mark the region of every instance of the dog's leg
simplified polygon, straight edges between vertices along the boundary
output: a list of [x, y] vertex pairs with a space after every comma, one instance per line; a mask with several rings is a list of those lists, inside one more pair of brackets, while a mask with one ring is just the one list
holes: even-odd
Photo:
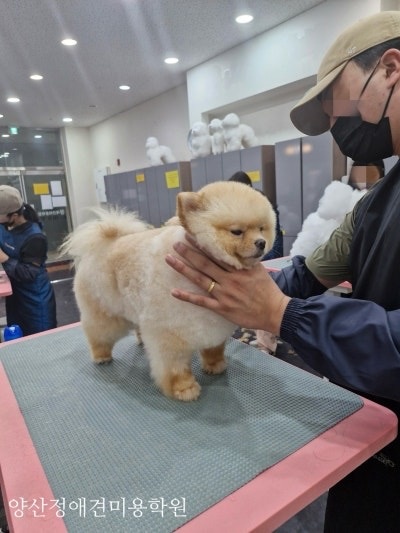
[[202, 367], [205, 373], [212, 374], [219, 374], [223, 372], [226, 368], [227, 364], [224, 355], [224, 350], [225, 342], [220, 345], [212, 348], [205, 349], [201, 351]]
[[135, 326], [135, 333], [138, 345], [143, 345], [143, 341], [141, 335], [140, 328]]
[[108, 316], [98, 313], [92, 320], [88, 320], [82, 317], [82, 326], [88, 340], [93, 361], [98, 364], [109, 363], [112, 359], [112, 350], [115, 343], [127, 334], [131, 326], [126, 320]]
[[200, 396], [201, 387], [195, 379], [190, 369], [191, 368], [183, 368], [176, 371], [168, 372], [165, 373], [159, 384], [160, 388], [165, 395], [170, 396], [176, 399], [184, 401], [190, 401], [195, 400]]
[[184, 339], [180, 338], [177, 334], [170, 332], [154, 332], [154, 327], [152, 332], [148, 332], [142, 328], [141, 332], [145, 348], [150, 361], [151, 373], [154, 380], [157, 385], [165, 395], [179, 400], [186, 401], [196, 400], [199, 396], [201, 388], [195, 379], [191, 371], [191, 365], [192, 351]]

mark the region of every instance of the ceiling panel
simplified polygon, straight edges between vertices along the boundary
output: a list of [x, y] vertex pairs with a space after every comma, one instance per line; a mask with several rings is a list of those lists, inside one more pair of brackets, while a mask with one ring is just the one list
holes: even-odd
[[[0, 122], [9, 125], [36, 127], [63, 127], [62, 116], [69, 116], [74, 119], [73, 126], [90, 126], [128, 109], [183, 83], [187, 70], [319, 4], [325, 0], [1, 0], [0, 5], [0, 113], [4, 115]], [[249, 25], [239, 25], [234, 21], [235, 15], [250, 12], [255, 18]], [[65, 37], [74, 37], [79, 44], [73, 48], [61, 46], [60, 41]], [[179, 56], [180, 61], [177, 65], [167, 66], [162, 60], [169, 55]], [[44, 80], [34, 82], [28, 78], [33, 72], [44, 75]], [[21, 99], [19, 104], [6, 103], [7, 97], [15, 95]], [[131, 91], [123, 92], [117, 88], [121, 84], [131, 85]]]

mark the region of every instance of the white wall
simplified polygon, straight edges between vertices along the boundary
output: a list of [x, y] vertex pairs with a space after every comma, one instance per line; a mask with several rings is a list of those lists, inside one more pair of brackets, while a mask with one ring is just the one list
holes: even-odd
[[73, 227], [81, 223], [90, 218], [90, 213], [86, 207], [98, 205], [95, 188], [93, 174], [93, 162], [90, 133], [88, 128], [83, 128], [65, 127], [61, 132], [61, 140], [63, 149], [71, 212]]
[[[159, 96], [90, 128], [94, 168], [110, 167], [112, 173], [121, 172], [150, 166], [145, 151], [145, 144], [147, 137], [154, 136], [158, 138], [160, 144], [169, 146], [177, 160], [186, 161], [191, 157], [185, 141], [189, 130], [187, 95], [186, 85], [182, 85]], [[120, 159], [120, 166], [117, 166], [117, 159]]]

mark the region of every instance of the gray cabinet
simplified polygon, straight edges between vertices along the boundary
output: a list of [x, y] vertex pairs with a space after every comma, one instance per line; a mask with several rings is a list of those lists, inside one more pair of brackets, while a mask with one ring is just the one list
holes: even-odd
[[195, 192], [208, 183], [221, 180], [228, 180], [236, 171], [243, 170], [249, 174], [253, 182], [253, 186], [258, 189], [263, 191], [274, 204], [276, 196], [275, 191], [275, 155], [274, 146], [263, 145], [215, 155], [211, 155], [194, 159], [190, 163], [191, 167], [192, 187]]
[[120, 207], [129, 211], [134, 211], [138, 212], [138, 199], [136, 183], [133, 171], [104, 175], [106, 196], [108, 204]]
[[158, 199], [156, 183], [156, 174], [155, 167], [150, 167], [148, 168], [139, 169], [134, 172], [138, 193], [139, 215], [142, 219], [152, 223], [154, 226], [159, 226], [161, 222], [159, 212]]
[[252, 180], [253, 186], [254, 187], [264, 192], [272, 203], [275, 204], [276, 200], [275, 159], [275, 147], [271, 145], [262, 145], [241, 150], [240, 152], [241, 160], [241, 170], [249, 174]]
[[276, 143], [275, 150], [276, 199], [280, 215], [280, 222], [284, 235], [284, 255], [288, 255], [291, 247], [301, 228], [304, 219], [318, 208], [318, 203], [327, 185], [334, 179], [339, 179], [346, 174], [346, 157], [341, 153], [332, 137], [329, 131], [322, 135], [313, 137], [304, 137]]
[[222, 154], [222, 174], [223, 180], [228, 180], [233, 174], [241, 169], [241, 154], [242, 150], [235, 150], [237, 151], [226, 152]]
[[198, 157], [190, 161], [191, 171], [191, 176], [192, 190], [197, 191], [207, 184], [216, 181], [224, 180], [223, 175], [222, 154], [216, 154], [203, 157]]
[[284, 255], [288, 255], [291, 246], [301, 228], [302, 222], [302, 196], [301, 139], [294, 139], [292, 140], [280, 142], [275, 145], [276, 196], [277, 204], [279, 211], [280, 225], [283, 232], [283, 249]]
[[164, 165], [149, 167], [127, 172], [112, 174], [105, 176], [105, 184], [107, 203], [137, 212], [141, 218], [156, 227], [160, 226], [176, 213], [176, 196], [181, 191], [191, 190], [190, 162], [177, 162]]

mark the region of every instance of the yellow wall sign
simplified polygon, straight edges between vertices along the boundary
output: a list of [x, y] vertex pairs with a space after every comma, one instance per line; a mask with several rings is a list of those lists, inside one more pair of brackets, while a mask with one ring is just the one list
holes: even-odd
[[137, 174], [136, 175], [136, 181], [137, 183], [142, 182], [146, 181], [145, 180], [145, 176], [144, 173], [139, 173]]
[[166, 185], [168, 189], [177, 188], [179, 188], [180, 184], [179, 178], [179, 174], [178, 170], [172, 170], [174, 171], [169, 171], [165, 172]]
[[44, 195], [49, 194], [49, 184], [47, 183], [34, 183], [33, 186], [33, 191], [35, 195]]
[[260, 172], [258, 171], [249, 171], [251, 172], [246, 172], [250, 178], [252, 182], [259, 182], [260, 180]]

